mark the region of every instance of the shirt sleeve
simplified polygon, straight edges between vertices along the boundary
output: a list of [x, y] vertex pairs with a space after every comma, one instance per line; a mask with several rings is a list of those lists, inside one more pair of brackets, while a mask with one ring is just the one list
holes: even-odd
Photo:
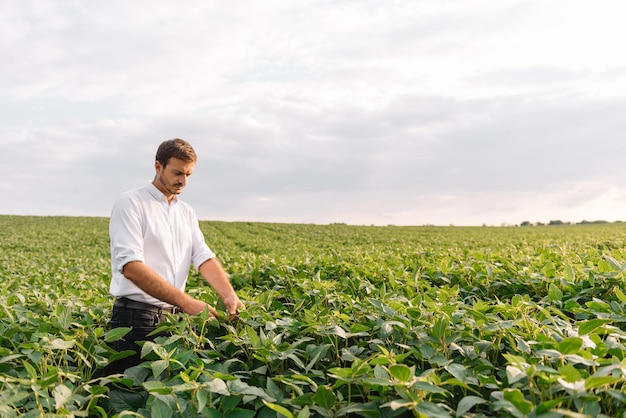
[[132, 261], [138, 261], [145, 262], [143, 249], [142, 214], [140, 207], [133, 200], [129, 195], [124, 195], [117, 200], [113, 208], [110, 219], [109, 230], [111, 245], [112, 268], [121, 274], [125, 265]]
[[208, 246], [205, 241], [204, 236], [199, 226], [199, 222], [194, 212], [192, 219], [192, 238], [193, 242], [192, 251], [192, 262], [196, 269], [197, 269], [206, 261], [212, 258], [215, 258], [216, 256], [213, 252]]

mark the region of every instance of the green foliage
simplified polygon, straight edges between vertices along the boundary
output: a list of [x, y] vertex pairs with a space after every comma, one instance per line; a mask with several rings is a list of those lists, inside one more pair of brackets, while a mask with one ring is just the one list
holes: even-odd
[[[112, 301], [108, 294], [110, 267], [106, 218], [83, 218], [0, 216], [0, 416], [281, 417], [410, 417], [504, 416], [527, 417], [616, 416], [626, 415], [626, 298], [624, 288], [626, 226], [621, 224], [575, 225], [541, 228], [384, 227], [201, 222], [201, 229], [229, 272], [232, 281], [247, 308], [237, 318], [173, 315], [161, 327], [172, 334], [143, 344], [143, 363], [121, 375], [104, 375], [104, 366], [128, 353], [116, 353], [106, 344], [124, 337], [128, 329], [107, 330]], [[224, 310], [218, 298], [197, 272], [191, 271], [188, 292]]]

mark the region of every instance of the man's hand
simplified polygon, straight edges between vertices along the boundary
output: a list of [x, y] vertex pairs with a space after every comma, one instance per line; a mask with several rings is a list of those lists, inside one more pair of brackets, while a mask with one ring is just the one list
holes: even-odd
[[224, 303], [227, 311], [231, 316], [236, 316], [238, 312], [239, 309], [244, 309], [244, 305], [240, 300], [236, 294], [233, 294], [233, 295], [224, 299], [223, 300]]

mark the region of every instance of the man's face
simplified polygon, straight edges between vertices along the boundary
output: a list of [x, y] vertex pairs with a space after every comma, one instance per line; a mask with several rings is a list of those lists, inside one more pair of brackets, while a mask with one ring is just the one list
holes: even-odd
[[175, 158], [170, 158], [166, 166], [164, 167], [157, 161], [155, 162], [156, 176], [154, 183], [157, 188], [167, 196], [177, 195], [180, 194], [186, 185], [189, 177], [193, 172], [195, 166], [195, 162], [188, 162]]

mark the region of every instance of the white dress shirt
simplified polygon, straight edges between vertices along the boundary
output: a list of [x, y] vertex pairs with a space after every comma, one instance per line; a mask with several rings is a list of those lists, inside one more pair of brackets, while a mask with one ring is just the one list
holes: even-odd
[[141, 261], [153, 270], [173, 286], [184, 292], [191, 264], [198, 268], [202, 263], [216, 256], [206, 244], [194, 211], [190, 206], [176, 197], [168, 205], [167, 198], [150, 182], [145, 186], [125, 193], [116, 201], [111, 214], [109, 228], [112, 271], [112, 279], [110, 285], [110, 293], [116, 297], [124, 297], [158, 306], [165, 307], [169, 305], [144, 292], [122, 274], [123, 266], [132, 261]]

